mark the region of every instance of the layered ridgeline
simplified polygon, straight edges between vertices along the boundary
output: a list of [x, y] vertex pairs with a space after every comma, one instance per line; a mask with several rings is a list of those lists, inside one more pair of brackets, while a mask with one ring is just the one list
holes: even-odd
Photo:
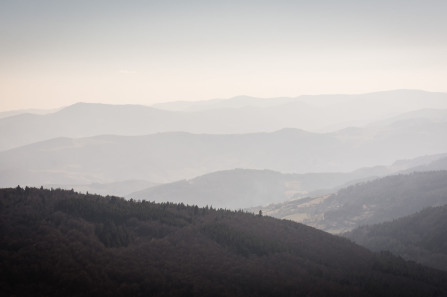
[[123, 197], [160, 202], [181, 202], [203, 206], [207, 205], [222, 208], [237, 209], [270, 204], [288, 200], [336, 192], [340, 188], [360, 182], [400, 172], [410, 172], [424, 170], [430, 168], [447, 169], [447, 154], [439, 154], [404, 160], [399, 160], [388, 166], [378, 166], [360, 169], [345, 173], [323, 173], [285, 174], [270, 170], [237, 169], [220, 171], [207, 174], [191, 179], [187, 179], [165, 184], [156, 184], [142, 180], [127, 180], [119, 182], [103, 183], [92, 182], [85, 184], [44, 184], [44, 188], [52, 188], [73, 189], [79, 192], [106, 195], [113, 195]]
[[240, 209], [286, 201], [293, 197], [302, 196], [314, 191], [319, 192], [332, 191], [332, 188], [350, 181], [372, 176], [376, 173], [384, 173], [380, 170], [376, 170], [346, 173], [284, 174], [269, 170], [234, 169], [207, 174], [196, 178], [169, 183], [151, 187], [129, 194], [126, 198], [131, 198], [159, 202], [171, 202], [193, 204], [201, 206], [211, 206], [221, 208]]
[[426, 156], [408, 160], [400, 160], [389, 166], [378, 166], [360, 169], [346, 173], [317, 173], [295, 174], [285, 174], [269, 170], [236, 169], [211, 173], [195, 178], [154, 186], [130, 194], [126, 197], [159, 202], [182, 202], [202, 206], [211, 205], [215, 207], [235, 209], [264, 206], [290, 200], [336, 192], [340, 188], [353, 184], [400, 172], [411, 172], [429, 167], [427, 166], [447, 169], [446, 155], [438, 155]]
[[9, 296], [273, 296], [444, 296], [447, 292], [447, 274], [408, 262], [387, 253], [375, 254], [346, 240], [301, 224], [253, 214], [175, 204], [128, 201], [119, 198], [77, 194], [71, 191], [14, 188], [0, 190], [0, 217], [2, 235], [0, 239], [0, 261], [2, 265], [0, 281], [1, 292]]
[[447, 204], [447, 171], [435, 171], [433, 172], [420, 172], [390, 176], [354, 185], [340, 190], [334, 194], [312, 197], [275, 204], [261, 208], [264, 213], [279, 218], [290, 219], [310, 225], [329, 232], [338, 233], [348, 231], [363, 225], [380, 223], [409, 215], [429, 207], [441, 206]]
[[[30, 113], [0, 117], [0, 187], [13, 187], [19, 185], [72, 188], [82, 191], [125, 196], [153, 185], [192, 179], [210, 173], [241, 168], [256, 170], [266, 169], [283, 173], [350, 172], [359, 168], [390, 164], [396, 160], [447, 152], [447, 94], [405, 90], [358, 95], [334, 95], [265, 99], [246, 97], [198, 102], [177, 102], [157, 105], [153, 107], [130, 105], [76, 104], [54, 112]], [[292, 182], [301, 186], [291, 191], [305, 195], [315, 189], [303, 185], [308, 184], [306, 176]], [[322, 189], [341, 186], [320, 175], [327, 182], [321, 185]], [[390, 173], [377, 172], [372, 176], [380, 176]], [[357, 128], [345, 128], [353, 125], [361, 125]], [[333, 180], [342, 181], [333, 174]], [[321, 129], [325, 124], [329, 129]]]
[[155, 183], [163, 183], [192, 178], [212, 172], [237, 168], [256, 169], [268, 169], [285, 173], [329, 172], [347, 172], [363, 167], [390, 164], [396, 160], [413, 158], [425, 155], [447, 153], [447, 122], [414, 121], [410, 120], [383, 127], [352, 128], [326, 134], [311, 133], [296, 129], [284, 129], [277, 132], [233, 135], [219, 135], [178, 133], [164, 133], [141, 136], [100, 136], [76, 139], [66, 138], [58, 138], [6, 151], [0, 152], [0, 186], [28, 185], [109, 183], [131, 180], [145, 180]]
[[[420, 91], [422, 90], [398, 90], [386, 91], [361, 94], [346, 95], [342, 94], [314, 95], [304, 95], [297, 97], [259, 98], [248, 96], [238, 96], [227, 99], [217, 99], [197, 101], [177, 101], [154, 104], [152, 107], [159, 109], [171, 111], [194, 112], [222, 109], [235, 109], [247, 107], [270, 108], [281, 106], [287, 107], [292, 110], [295, 103], [300, 103], [301, 107], [306, 105], [320, 110], [317, 111], [323, 112], [323, 116], [329, 115], [336, 116], [340, 120], [342, 116], [341, 110], [345, 110], [344, 115], [348, 115], [343, 121], [367, 119], [383, 116], [389, 117], [391, 113], [397, 114], [426, 108], [435, 109], [442, 109], [447, 107], [445, 100], [447, 93]], [[349, 108], [351, 112], [345, 113]]]
[[423, 264], [429, 266], [447, 271], [447, 205], [432, 207], [425, 209], [415, 214], [388, 222], [369, 226], [364, 226], [357, 228], [349, 232], [342, 235], [374, 251], [389, 251], [406, 259], [412, 260]]
[[0, 151], [58, 137], [80, 138], [101, 135], [145, 135], [154, 133], [183, 131], [196, 134], [200, 133], [215, 134], [231, 134], [271, 132], [286, 128], [296, 128], [314, 132], [328, 132], [352, 126], [362, 125], [403, 113], [424, 109], [440, 109], [433, 114], [428, 111], [417, 112], [403, 118], [389, 119], [387, 124], [404, 119], [425, 119], [446, 121], [447, 94], [408, 90], [401, 90], [360, 95], [343, 95], [303, 96], [295, 98], [282, 98], [266, 99], [243, 97], [221, 100], [160, 104], [152, 107], [133, 105], [114, 105], [79, 103], [48, 114], [37, 114], [29, 113], [0, 118]]

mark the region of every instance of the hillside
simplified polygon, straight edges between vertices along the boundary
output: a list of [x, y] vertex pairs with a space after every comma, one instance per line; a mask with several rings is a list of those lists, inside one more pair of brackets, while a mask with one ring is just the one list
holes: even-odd
[[375, 254], [346, 240], [300, 224], [247, 213], [196, 207], [179, 204], [158, 204], [146, 202], [126, 201], [119, 198], [77, 194], [71, 191], [24, 188], [0, 189], [0, 220], [1, 224], [0, 251], [0, 289], [10, 296], [205, 296], [446, 296], [447, 292], [447, 274], [404, 261], [387, 253]]
[[378, 251], [387, 250], [406, 259], [412, 260], [423, 264], [429, 266], [447, 271], [447, 206], [440, 206], [423, 210], [415, 214], [388, 222], [369, 226], [362, 226], [342, 235], [374, 251]]
[[335, 194], [316, 197], [311, 197], [268, 206], [262, 208], [263, 212], [274, 217], [290, 219], [310, 225], [329, 232], [338, 233], [348, 231], [363, 225], [383, 222], [409, 215], [428, 207], [447, 204], [447, 171], [436, 171], [434, 172], [420, 172], [390, 176], [350, 186], [340, 190]]

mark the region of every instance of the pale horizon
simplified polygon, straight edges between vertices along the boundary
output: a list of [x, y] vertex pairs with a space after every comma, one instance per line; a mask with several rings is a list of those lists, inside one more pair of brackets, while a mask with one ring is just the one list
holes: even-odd
[[136, 102], [127, 101], [113, 102], [109, 102], [106, 100], [101, 101], [97, 100], [81, 100], [77, 101], [75, 100], [64, 105], [50, 105], [46, 107], [42, 106], [40, 102], [39, 105], [33, 106], [32, 105], [19, 108], [0, 110], [0, 112], [14, 112], [30, 110], [39, 111], [57, 111], [76, 104], [94, 104], [117, 105], [134, 105], [151, 107], [159, 104], [183, 102], [188, 103], [201, 102], [217, 100], [229, 100], [234, 98], [245, 97], [257, 98], [261, 100], [266, 99], [295, 98], [305, 97], [334, 96], [344, 95], [351, 96], [390, 92], [399, 91], [418, 91], [430, 93], [447, 93], [447, 92], [441, 92], [416, 89], [391, 89], [387, 90], [377, 90], [368, 92], [338, 93], [326, 93], [306, 94], [302, 94], [295, 96], [279, 96], [265, 97], [243, 94], [227, 97], [221, 97], [198, 99], [189, 99], [181, 100], [183, 99], [175, 100], [177, 99], [160, 101], [154, 100], [148, 104]]
[[358, 94], [400, 89], [415, 89], [433, 92], [447, 92], [447, 37], [445, 33], [447, 26], [447, 1], [351, 1], [267, 1], [194, 1], [187, 3], [180, 1], [61, 1], [39, 0], [7, 1], [0, 2], [0, 111], [23, 109], [54, 109], [80, 102], [151, 105], [157, 103], [175, 101], [196, 101], [244, 95], [265, 98], [328, 94]]

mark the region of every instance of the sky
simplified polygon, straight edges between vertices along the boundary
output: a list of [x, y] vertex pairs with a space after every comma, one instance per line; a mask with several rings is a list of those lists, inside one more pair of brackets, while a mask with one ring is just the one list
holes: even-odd
[[78, 102], [126, 103], [149, 105], [160, 102], [180, 100], [191, 101], [247, 95], [259, 97], [292, 97], [316, 94], [352, 94], [397, 89], [419, 89], [428, 91], [447, 92], [447, 0], [381, 0], [245, 1], [125, 0], [0, 0], [0, 111], [30, 108], [50, 109], [68, 105]]

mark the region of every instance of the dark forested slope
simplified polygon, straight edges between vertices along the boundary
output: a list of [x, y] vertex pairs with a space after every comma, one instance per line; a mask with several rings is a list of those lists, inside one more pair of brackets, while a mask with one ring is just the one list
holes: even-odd
[[410, 216], [405, 217], [389, 222], [368, 226], [363, 226], [343, 235], [364, 246], [375, 251], [388, 250], [407, 259], [413, 260], [429, 266], [447, 271], [447, 206], [441, 206], [426, 209]]
[[126, 201], [120, 198], [78, 194], [71, 191], [24, 188], [0, 190], [0, 291], [9, 296], [220, 296], [447, 296], [447, 274], [404, 261], [389, 254], [375, 254], [346, 240], [300, 224], [247, 213], [196, 207], [179, 204], [158, 204], [147, 202]]

